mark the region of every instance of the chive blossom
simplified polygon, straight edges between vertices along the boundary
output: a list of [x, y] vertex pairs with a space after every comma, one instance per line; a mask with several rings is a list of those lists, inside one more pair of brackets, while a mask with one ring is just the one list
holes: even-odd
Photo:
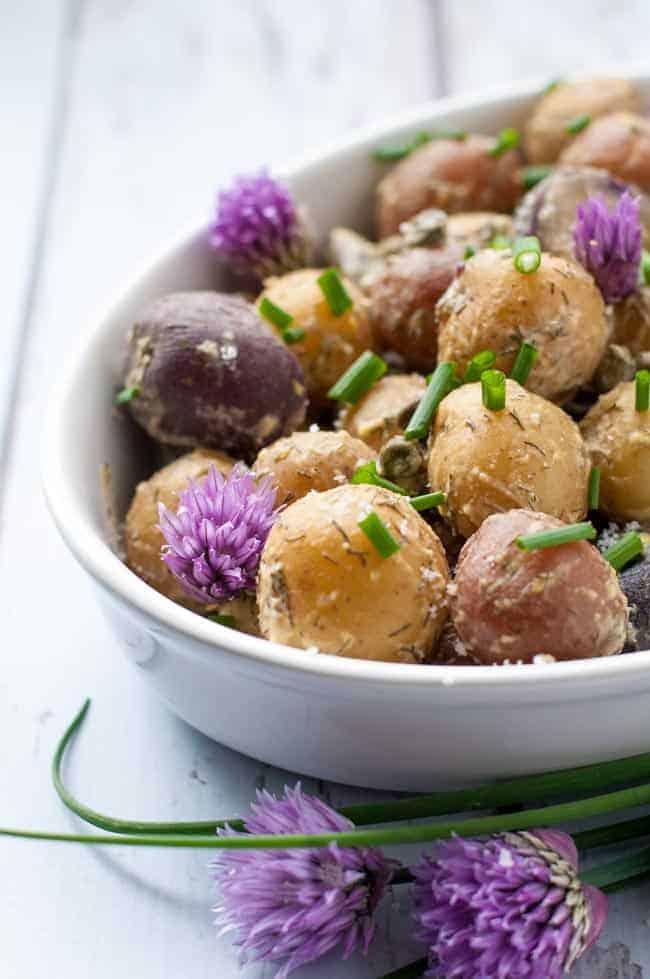
[[234, 617], [235, 616], [217, 613], [208, 614], [207, 618], [218, 624], [228, 628], [236, 628], [236, 621]]
[[574, 135], [580, 132], [590, 124], [591, 120], [591, 116], [588, 114], [582, 114], [573, 118], [566, 124], [565, 129], [567, 133]]
[[489, 247], [495, 250], [506, 250], [511, 248], [511, 242], [510, 238], [502, 234], [498, 233], [491, 239]]
[[351, 483], [356, 485], [363, 484], [377, 485], [401, 495], [408, 495], [407, 491], [395, 483], [381, 476], [377, 471], [376, 462], [372, 461], [371, 462], [361, 465], [356, 469], [351, 478]]
[[419, 512], [438, 507], [446, 503], [447, 498], [445, 493], [440, 491], [411, 497], [410, 501], [411, 505]]
[[357, 524], [373, 545], [382, 558], [388, 558], [400, 550], [400, 546], [386, 526], [374, 510], [361, 520]]
[[286, 344], [291, 345], [299, 342], [305, 337], [306, 333], [305, 329], [298, 327], [287, 327], [282, 330], [282, 339]]
[[520, 385], [524, 386], [528, 378], [538, 356], [538, 350], [534, 345], [524, 341], [521, 345], [517, 354], [510, 376], [513, 380], [517, 381]]
[[635, 410], [638, 412], [644, 412], [648, 411], [650, 403], [650, 371], [646, 369], [637, 371], [635, 378]]
[[494, 157], [498, 157], [504, 152], [519, 145], [520, 136], [517, 129], [510, 127], [506, 127], [499, 132], [495, 143], [489, 151], [489, 154]]
[[531, 165], [522, 168], [521, 175], [521, 183], [525, 190], [529, 190], [533, 188], [550, 174], [552, 169], [549, 165]]
[[469, 363], [465, 372], [463, 380], [464, 383], [471, 383], [479, 381], [483, 372], [492, 368], [496, 361], [496, 356], [494, 352], [490, 350], [484, 350], [475, 355]]
[[353, 302], [345, 287], [338, 271], [336, 268], [329, 268], [318, 276], [317, 282], [329, 307], [332, 314], [336, 317], [340, 316], [353, 306]]
[[480, 377], [482, 389], [482, 398], [484, 406], [491, 411], [500, 411], [505, 408], [506, 398], [506, 376], [502, 371], [494, 369], [490, 369], [483, 372]]
[[521, 273], [528, 274], [535, 271], [539, 268], [541, 261], [541, 246], [538, 238], [534, 236], [526, 236], [515, 239], [512, 250], [515, 268]]
[[266, 320], [282, 331], [289, 327], [293, 320], [292, 316], [265, 296], [261, 300], [259, 306], [259, 312]]
[[639, 533], [635, 531], [631, 531], [622, 536], [618, 541], [603, 552], [602, 557], [618, 572], [629, 563], [636, 558], [644, 555], [644, 546], [643, 541]]
[[639, 269], [639, 276], [640, 284], [645, 285], [650, 284], [650, 252], [644, 249], [643, 248]]
[[140, 394], [140, 388], [137, 386], [132, 386], [123, 389], [117, 394], [115, 400], [118, 405], [127, 404]]
[[411, 417], [403, 434], [407, 440], [424, 439], [427, 435], [434, 415], [440, 403], [452, 388], [456, 364], [452, 362], [443, 362], [436, 367], [430, 378], [427, 389]]
[[601, 470], [597, 467], [593, 467], [590, 472], [588, 486], [588, 510], [597, 510], [599, 505]]
[[562, 527], [533, 534], [516, 537], [516, 544], [521, 550], [531, 551], [553, 547], [585, 540], [593, 540], [596, 536], [596, 530], [590, 521], [580, 522]]
[[365, 351], [344, 373], [328, 392], [328, 397], [334, 400], [338, 400], [353, 404], [357, 402], [387, 371], [387, 363], [371, 351]]

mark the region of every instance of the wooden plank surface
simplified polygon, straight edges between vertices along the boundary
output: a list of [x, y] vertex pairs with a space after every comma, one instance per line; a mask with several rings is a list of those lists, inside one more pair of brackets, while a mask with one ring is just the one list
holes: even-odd
[[[169, 714], [139, 683], [103, 624], [83, 573], [73, 564], [44, 511], [39, 491], [38, 446], [46, 393], [64, 355], [99, 302], [131, 277], [144, 258], [187, 223], [209, 210], [216, 188], [235, 172], [289, 156], [445, 89], [467, 89], [525, 74], [557, 74], [575, 60], [578, 30], [585, 60], [642, 50], [646, 35], [634, 28], [648, 19], [642, 4], [586, 4], [547, 4], [538, 16], [557, 27], [566, 16], [571, 35], [553, 31], [553, 43], [541, 44], [531, 30], [531, 13], [519, 4], [410, 0], [335, 0], [307, 5], [297, 0], [251, 0], [240, 3], [97, 0], [62, 3], [27, 0], [0, 13], [0, 69], [15, 85], [3, 90], [11, 110], [6, 138], [17, 147], [9, 181], [13, 189], [0, 230], [3, 267], [11, 272], [9, 328], [0, 340], [0, 414], [11, 398], [12, 424], [0, 515], [0, 591], [5, 624], [0, 691], [0, 737], [5, 746], [0, 773], [3, 824], [70, 828], [76, 825], [54, 798], [48, 779], [48, 761], [58, 735], [87, 693], [96, 698], [83, 739], [73, 754], [73, 786], [99, 809], [142, 818], [207, 818], [243, 812], [257, 785], [277, 790], [293, 776], [241, 757], [198, 735]], [[4, 881], [0, 963], [1, 979], [39, 979], [45, 973], [70, 979], [136, 976], [140, 979], [233, 979], [241, 973], [229, 940], [215, 938], [210, 907], [212, 897], [205, 853], [143, 851], [105, 852], [6, 841], [0, 845]], [[380, 937], [368, 961], [326, 962], [302, 974], [318, 979], [371, 978], [414, 957], [408, 899], [397, 890], [380, 920]], [[620, 937], [650, 973], [647, 908], [650, 890], [646, 885], [616, 897], [605, 942]], [[366, 795], [356, 789], [306, 783], [336, 803]], [[273, 969], [251, 966], [250, 979], [271, 979]]]

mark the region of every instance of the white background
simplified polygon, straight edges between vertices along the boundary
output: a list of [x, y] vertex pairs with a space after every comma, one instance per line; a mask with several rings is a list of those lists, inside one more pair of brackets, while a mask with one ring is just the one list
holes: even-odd
[[[70, 829], [78, 824], [58, 804], [49, 785], [49, 760], [58, 735], [87, 693], [95, 698], [86, 732], [73, 758], [72, 784], [90, 804], [126, 817], [203, 819], [243, 812], [257, 785], [276, 790], [292, 778], [213, 744], [170, 715], [139, 682], [108, 634], [82, 574], [64, 549], [45, 513], [39, 489], [38, 449], [48, 390], [75, 338], [85, 329], [95, 307], [133, 275], [150, 252], [211, 208], [215, 192], [233, 173], [289, 157], [409, 104], [449, 92], [470, 91], [529, 75], [551, 78], [571, 69], [592, 71], [605, 62], [650, 59], [650, 8], [646, 2], [409, 0], [194, 0], [0, 0], [0, 261], [3, 302], [0, 335], [0, 824]], [[233, 979], [240, 974], [234, 951], [213, 932], [205, 852], [103, 851], [0, 839], [0, 979], [116, 979]], [[408, 902], [398, 893], [368, 962], [358, 958], [343, 966], [334, 958], [301, 974], [315, 979], [376, 976], [417, 956], [419, 949], [409, 941]], [[603, 945], [624, 941], [650, 977], [650, 884], [616, 895]], [[306, 783], [335, 802], [363, 798], [361, 791]], [[250, 979], [271, 979], [273, 968], [250, 967]]]

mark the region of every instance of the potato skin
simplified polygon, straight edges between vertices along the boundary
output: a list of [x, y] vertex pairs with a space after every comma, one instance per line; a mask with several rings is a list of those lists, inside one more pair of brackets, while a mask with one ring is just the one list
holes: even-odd
[[529, 552], [520, 549], [515, 542], [517, 536], [560, 527], [562, 522], [545, 514], [519, 509], [489, 516], [461, 551], [454, 584], [449, 590], [453, 623], [467, 651], [483, 664], [531, 663], [537, 654], [552, 655], [557, 661], [614, 655], [622, 650], [627, 634], [627, 604], [614, 571], [593, 545], [585, 541]]
[[577, 205], [592, 195], [602, 195], [610, 209], [615, 205], [626, 189], [639, 199], [639, 210], [644, 236], [644, 248], [650, 244], [650, 198], [640, 188], [622, 181], [603, 170], [592, 167], [558, 166], [523, 197], [514, 214], [514, 228], [517, 235], [536, 235], [545, 251], [571, 259], [575, 258], [573, 236]]
[[372, 387], [356, 404], [344, 406], [338, 421], [339, 426], [354, 437], [360, 439], [377, 452], [394, 435], [402, 434], [412, 412], [422, 397], [426, 389], [426, 382], [421, 374], [387, 374], [377, 382]]
[[593, 121], [603, 115], [619, 111], [637, 112], [642, 108], [641, 96], [629, 80], [612, 77], [584, 78], [571, 82], [561, 82], [539, 99], [528, 119], [523, 131], [523, 141], [526, 158], [532, 163], [552, 163], [556, 161], [566, 146], [570, 146], [577, 137], [566, 131], [567, 124], [578, 116], [589, 115]]
[[449, 215], [446, 225], [446, 237], [448, 242], [456, 244], [464, 251], [469, 245], [477, 251], [488, 247], [497, 234], [510, 238], [513, 234], [513, 224], [510, 215], [500, 213], [483, 211], [474, 211]]
[[621, 179], [635, 184], [645, 191], [650, 191], [650, 122], [645, 117], [629, 112], [619, 112], [603, 116], [593, 122], [573, 139], [561, 154], [559, 159], [562, 164], [580, 166], [591, 166], [604, 169]]
[[[301, 364], [310, 400], [318, 408], [327, 404], [327, 391], [362, 352], [373, 345], [364, 296], [358, 287], [343, 276], [344, 285], [353, 301], [353, 307], [338, 317], [333, 315], [321, 291], [317, 281], [323, 269], [300, 269], [279, 277], [273, 277], [265, 281], [265, 287], [258, 299], [258, 306], [265, 297], [292, 316], [294, 321], [292, 325], [305, 331], [305, 339], [291, 345], [291, 350]], [[278, 328], [264, 320], [265, 325], [275, 335], [279, 335]]]
[[611, 311], [613, 326], [612, 342], [627, 347], [632, 354], [638, 354], [645, 351], [650, 351], [650, 286], [643, 285], [621, 301], [612, 305]]
[[639, 413], [635, 409], [635, 381], [621, 383], [601, 397], [582, 420], [580, 427], [593, 464], [601, 469], [599, 509], [616, 519], [650, 521], [650, 412]]
[[137, 387], [140, 393], [127, 404], [135, 420], [158, 442], [191, 448], [200, 445], [230, 452], [239, 457], [250, 458], [264, 445], [300, 426], [307, 410], [304, 380], [298, 361], [285, 346], [265, 330], [253, 306], [238, 296], [206, 291], [172, 293], [157, 299], [146, 307], [130, 332], [124, 385]]
[[437, 349], [436, 302], [450, 284], [462, 259], [462, 252], [457, 245], [436, 249], [416, 248], [408, 249], [388, 257], [381, 272], [373, 278], [367, 290], [371, 326], [378, 347], [398, 352], [404, 359], [405, 366], [410, 369], [428, 371], [435, 367]]
[[511, 212], [521, 193], [518, 174], [521, 158], [517, 150], [507, 150], [496, 157], [489, 154], [495, 142], [493, 138], [479, 135], [470, 135], [464, 140], [434, 140], [411, 153], [397, 164], [380, 182], [377, 188], [377, 228], [380, 239], [398, 232], [400, 224], [426, 208], [439, 208], [450, 214], [471, 211]]
[[587, 492], [590, 467], [589, 458], [578, 428], [565, 412], [550, 402], [524, 389], [513, 380], [506, 381], [506, 409], [498, 413], [483, 408], [480, 383], [466, 384], [449, 394], [439, 406], [429, 440], [429, 482], [432, 490], [447, 493], [447, 504], [438, 511], [460, 535], [470, 537], [492, 513], [521, 507], [545, 512], [569, 523], [583, 519], [587, 509]]
[[487, 249], [468, 260], [462, 271], [437, 304], [439, 360], [457, 362], [460, 369], [464, 369], [473, 356], [482, 350], [491, 349], [497, 354], [497, 368], [509, 373], [522, 340], [532, 342], [538, 350], [538, 357], [526, 385], [528, 389], [560, 403], [568, 400], [578, 387], [590, 380], [605, 350], [608, 332], [604, 303], [592, 277], [577, 263], [544, 253], [538, 271], [524, 275], [515, 268], [510, 250]]
[[[304, 649], [315, 648], [320, 652], [360, 659], [410, 663], [422, 662], [430, 651], [447, 617], [446, 592], [449, 571], [442, 546], [434, 532], [405, 499], [379, 487], [349, 484], [323, 493], [309, 494], [287, 508], [272, 528], [262, 555], [258, 593], [262, 634], [268, 639]], [[398, 552], [384, 560], [357, 524], [369, 510], [375, 511], [401, 546]]]
[[277, 489], [277, 504], [291, 503], [312, 491], [322, 492], [348, 482], [358, 466], [370, 460], [374, 454], [368, 445], [344, 431], [297, 432], [266, 447], [259, 454], [253, 466], [254, 471], [259, 478], [271, 476]]

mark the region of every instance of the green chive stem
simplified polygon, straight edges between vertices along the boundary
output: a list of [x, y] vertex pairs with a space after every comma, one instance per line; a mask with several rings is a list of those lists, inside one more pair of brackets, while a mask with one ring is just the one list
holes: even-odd
[[599, 505], [601, 472], [600, 468], [596, 467], [592, 467], [589, 477], [588, 490], [588, 510], [597, 510]]
[[491, 241], [489, 247], [495, 250], [506, 250], [511, 248], [511, 240], [506, 236], [502, 234], [496, 234]]
[[510, 127], [506, 127], [500, 131], [494, 144], [489, 151], [489, 154], [494, 157], [500, 156], [504, 152], [519, 145], [520, 137], [517, 129]]
[[644, 554], [644, 545], [643, 540], [638, 532], [634, 531], [630, 531], [624, 535], [615, 543], [602, 553], [602, 557], [618, 572], [634, 559]]
[[492, 368], [496, 361], [496, 356], [494, 352], [490, 350], [486, 350], [480, 352], [474, 356], [468, 365], [463, 378], [463, 383], [471, 383], [479, 381], [483, 372]]
[[408, 496], [408, 492], [396, 483], [386, 479], [378, 474], [377, 469], [376, 462], [373, 461], [359, 466], [352, 475], [350, 482], [356, 485], [363, 484], [367, 484], [380, 486], [401, 495]]
[[585, 521], [550, 530], [528, 535], [523, 535], [516, 538], [516, 544], [521, 550], [531, 551], [553, 547], [585, 540], [592, 540], [596, 538], [596, 531], [591, 521]]
[[572, 834], [576, 847], [583, 851], [650, 836], [650, 816], [644, 816], [598, 827]]
[[306, 332], [304, 328], [298, 327], [287, 327], [282, 330], [282, 340], [288, 345], [292, 345], [299, 342], [304, 339]]
[[582, 114], [573, 118], [566, 124], [565, 131], [570, 134], [574, 135], [580, 132], [590, 124], [591, 120], [591, 116], [588, 114]]
[[523, 168], [521, 172], [521, 181], [525, 190], [530, 190], [549, 175], [553, 169], [547, 165], [531, 165]]
[[506, 400], [506, 376], [501, 370], [490, 369], [483, 372], [480, 378], [482, 389], [482, 398], [484, 406], [489, 410], [494, 411], [500, 411], [505, 408]]
[[524, 386], [537, 359], [538, 355], [538, 350], [534, 345], [525, 341], [521, 344], [509, 377], [518, 382], [522, 386]]
[[361, 354], [332, 387], [328, 392], [328, 398], [335, 400], [339, 400], [354, 404], [387, 372], [387, 365], [385, 361], [373, 352], [368, 350]]
[[115, 399], [116, 403], [120, 405], [127, 404], [140, 394], [140, 389], [137, 385], [122, 389], [116, 396]]
[[353, 301], [346, 289], [338, 270], [335, 268], [328, 268], [318, 276], [317, 282], [333, 316], [338, 317], [342, 315], [353, 306]]
[[259, 306], [259, 311], [262, 317], [282, 331], [284, 331], [293, 321], [293, 316], [264, 296], [261, 300]]
[[463, 257], [465, 262], [476, 254], [476, 250], [472, 245], [467, 245], [464, 250]]
[[638, 412], [647, 412], [650, 406], [650, 371], [646, 369], [637, 371], [635, 378], [635, 410]]
[[412, 497], [411, 496], [410, 502], [413, 507], [419, 512], [438, 507], [446, 503], [447, 498], [444, 492], [439, 491]]
[[404, 433], [405, 438], [409, 440], [423, 439], [427, 436], [433, 417], [441, 402], [451, 389], [456, 367], [455, 362], [442, 362], [436, 368], [432, 374], [426, 391], [410, 419]]
[[389, 558], [400, 550], [400, 545], [375, 511], [371, 511], [362, 519], [357, 522], [359, 527], [383, 559]]
[[515, 267], [518, 271], [524, 274], [529, 274], [537, 270], [541, 263], [541, 246], [538, 238], [534, 236], [523, 236], [515, 239], [512, 249], [513, 259]]
[[640, 284], [645, 285], [650, 284], [650, 252], [644, 249], [643, 248], [639, 271], [639, 278]]
[[206, 616], [209, 620], [228, 628], [236, 628], [236, 621], [235, 616], [217, 613], [213, 613]]

